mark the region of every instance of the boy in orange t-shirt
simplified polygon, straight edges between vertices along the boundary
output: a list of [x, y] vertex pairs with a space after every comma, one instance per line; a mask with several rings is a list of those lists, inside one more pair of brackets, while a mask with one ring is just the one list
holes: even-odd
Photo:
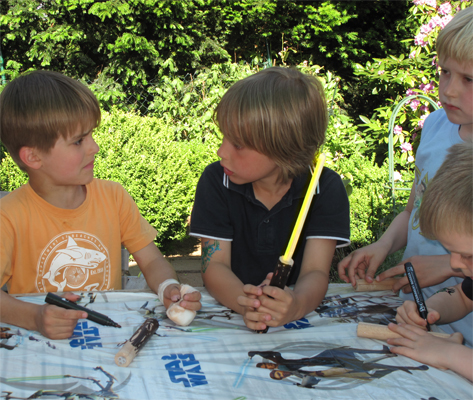
[[[38, 332], [51, 339], [63, 339], [71, 336], [78, 319], [87, 317], [86, 312], [64, 309], [51, 305], [37, 305], [15, 299], [10, 294], [21, 293], [38, 293], [121, 289], [120, 258], [121, 243], [130, 251], [143, 273], [150, 288], [161, 296], [166, 308], [181, 298], [180, 287], [174, 271], [153, 242], [157, 232], [141, 215], [133, 200], [120, 184], [93, 178], [94, 156], [100, 150], [91, 135], [100, 122], [101, 114], [97, 99], [86, 86], [59, 73], [47, 71], [36, 71], [22, 75], [9, 83], [0, 95], [0, 137], [16, 164], [29, 175], [29, 182], [3, 198], [0, 204], [0, 231], [2, 239], [0, 249], [0, 286], [7, 284], [9, 293], [0, 290], [0, 321]], [[186, 293], [180, 306], [194, 311], [200, 308], [200, 292]], [[64, 297], [70, 300], [77, 300], [78, 296], [67, 292]]]

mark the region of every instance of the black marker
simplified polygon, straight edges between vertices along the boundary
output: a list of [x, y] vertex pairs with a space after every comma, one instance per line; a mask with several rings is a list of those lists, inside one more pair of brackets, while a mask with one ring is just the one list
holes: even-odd
[[420, 315], [427, 323], [427, 331], [431, 331], [430, 325], [427, 320], [428, 311], [427, 310], [421, 289], [420, 288], [414, 269], [414, 268], [410, 262], [404, 264], [407, 277], [409, 281], [412, 292]]
[[71, 309], [88, 312], [86, 313], [88, 314], [87, 319], [89, 320], [105, 326], [109, 326], [121, 328], [121, 326], [115, 322], [105, 315], [92, 310], [88, 309], [73, 302], [62, 298], [52, 293], [48, 293], [45, 299], [46, 303], [50, 304], [67, 309]]

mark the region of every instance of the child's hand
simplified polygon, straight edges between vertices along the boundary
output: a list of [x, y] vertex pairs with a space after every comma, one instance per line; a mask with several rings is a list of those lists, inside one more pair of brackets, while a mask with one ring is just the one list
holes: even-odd
[[356, 279], [363, 278], [370, 283], [373, 281], [374, 275], [379, 266], [385, 259], [388, 253], [388, 249], [378, 242], [372, 244], [354, 251], [338, 263], [338, 271], [339, 277], [347, 283], [351, 283], [354, 288], [356, 284]]
[[196, 289], [186, 284], [179, 285], [179, 297], [178, 301], [174, 302], [169, 298], [165, 298], [167, 292], [169, 296], [174, 296], [175, 290], [172, 286], [175, 286], [177, 281], [173, 279], [170, 279], [162, 283], [163, 287], [158, 288], [158, 297], [163, 304], [168, 304], [166, 314], [175, 324], [182, 326], [187, 326], [192, 322], [196, 315], [196, 311], [201, 308], [200, 300], [201, 296], [200, 292]]
[[276, 326], [280, 326], [288, 323], [298, 318], [299, 312], [299, 303], [296, 295], [294, 291], [286, 287], [284, 290], [273, 286], [265, 286], [263, 289], [263, 295], [258, 298], [262, 305], [257, 309], [258, 313], [266, 314], [264, 318], [266, 321], [266, 325], [275, 327]]
[[244, 320], [247, 327], [254, 330], [263, 330], [268, 326], [266, 323], [272, 320], [272, 315], [264, 312], [260, 312], [258, 309], [262, 304], [259, 298], [264, 295], [263, 289], [268, 286], [274, 273], [270, 272], [259, 286], [255, 286], [250, 284], [244, 285], [243, 290], [246, 296], [239, 296], [237, 301], [240, 306], [244, 307], [244, 311], [242, 314]]
[[263, 288], [262, 287], [270, 285], [270, 283], [274, 273], [273, 272], [269, 272], [266, 277], [263, 281], [259, 286], [259, 287]]
[[160, 283], [158, 288], [157, 293], [159, 299], [167, 309], [174, 303], [181, 299], [181, 290], [180, 292], [181, 284], [177, 280], [173, 279], [168, 279]]
[[[81, 319], [87, 318], [87, 313], [83, 311], [66, 309], [52, 305], [46, 304], [40, 306], [35, 318], [36, 330], [46, 337], [53, 340], [66, 339], [71, 337], [78, 320]], [[67, 293], [62, 296], [71, 301], [76, 301], [81, 297], [71, 293]]]
[[238, 304], [243, 308], [242, 316], [245, 323], [248, 328], [255, 330], [262, 330], [266, 328], [265, 322], [267, 317], [265, 314], [258, 313], [256, 310], [261, 304], [260, 300], [257, 298], [263, 294], [262, 284], [258, 286], [247, 284], [243, 286], [244, 296], [239, 296], [237, 299]]
[[181, 285], [177, 280], [169, 279], [161, 284], [158, 290], [158, 297], [167, 309], [173, 304], [182, 299], [182, 301], [178, 304], [183, 308], [188, 309], [195, 312], [201, 308], [201, 302], [200, 304], [201, 295], [199, 291], [188, 285]]
[[181, 298], [180, 287], [180, 283], [173, 283], [168, 285], [167, 285], [163, 292], [163, 297], [162, 301], [167, 310], [172, 303], [178, 302]]
[[248, 302], [244, 300], [247, 297], [251, 299], [255, 299], [262, 295], [264, 287], [269, 285], [273, 274], [272, 272], [268, 273], [266, 277], [260, 285], [256, 286], [249, 284], [244, 285], [243, 290], [246, 296], [242, 296], [242, 303], [246, 303], [239, 305], [246, 306], [254, 307], [256, 308], [260, 306], [260, 303]]
[[446, 363], [451, 353], [452, 346], [462, 346], [458, 342], [458, 337], [459, 333], [453, 333], [450, 337], [445, 339], [434, 336], [422, 329], [411, 325], [390, 323], [388, 326], [390, 330], [399, 334], [403, 338], [387, 339], [388, 345], [393, 345], [390, 349], [391, 353], [399, 354], [440, 369], [447, 369], [448, 367]]
[[186, 293], [183, 297], [183, 299], [180, 304], [181, 307], [194, 311], [196, 311], [200, 310], [202, 305], [201, 304], [200, 299], [201, 301], [201, 294], [199, 291], [195, 291], [190, 293]]
[[[402, 323], [420, 327], [425, 330], [427, 329], [427, 322], [419, 315], [416, 303], [407, 299], [402, 306], [398, 307], [397, 311], [396, 320], [398, 323]], [[435, 310], [429, 308], [427, 317], [429, 324], [434, 324], [440, 318], [440, 314]]]

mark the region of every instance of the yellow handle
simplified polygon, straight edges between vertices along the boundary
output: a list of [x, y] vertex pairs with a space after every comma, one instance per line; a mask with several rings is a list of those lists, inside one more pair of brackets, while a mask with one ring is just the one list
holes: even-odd
[[281, 261], [286, 264], [290, 264], [296, 246], [304, 223], [313, 197], [325, 162], [326, 156], [322, 153], [318, 156], [315, 168], [300, 211], [294, 228], [287, 247], [285, 254], [281, 257]]

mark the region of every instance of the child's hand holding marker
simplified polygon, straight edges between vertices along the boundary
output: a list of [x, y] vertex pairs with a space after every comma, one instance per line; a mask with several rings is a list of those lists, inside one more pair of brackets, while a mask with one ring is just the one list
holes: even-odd
[[430, 308], [427, 315], [427, 321], [420, 316], [418, 310], [416, 303], [407, 299], [397, 310], [396, 321], [399, 323], [403, 323], [419, 327], [423, 329], [427, 330], [427, 323], [432, 324], [439, 320], [440, 316], [437, 311]]
[[427, 331], [431, 331], [429, 322], [427, 318], [428, 312], [423, 296], [423, 295], [418, 282], [413, 265], [408, 261], [405, 265], [406, 276], [408, 277], [409, 282], [417, 307], [419, 314], [425, 321]]

